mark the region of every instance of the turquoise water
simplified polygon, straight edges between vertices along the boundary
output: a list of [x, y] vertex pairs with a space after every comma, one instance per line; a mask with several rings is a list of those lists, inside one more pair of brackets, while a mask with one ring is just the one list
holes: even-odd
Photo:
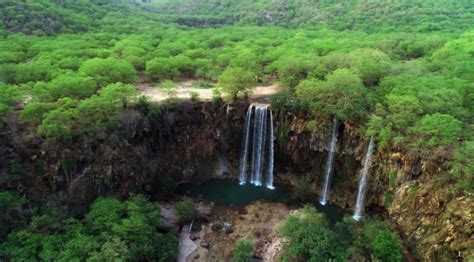
[[213, 179], [200, 185], [185, 184], [178, 186], [177, 191], [181, 194], [185, 194], [189, 193], [191, 197], [196, 197], [201, 196], [205, 199], [213, 202], [217, 205], [226, 206], [244, 206], [257, 200], [263, 200], [288, 204], [296, 202], [290, 193], [277, 189], [269, 189], [263, 186], [258, 186], [248, 183], [244, 185], [240, 185], [238, 181], [236, 181], [225, 179]]
[[[304, 204], [295, 199], [290, 192], [277, 188], [272, 190], [262, 186], [256, 186], [248, 183], [244, 185], [239, 185], [238, 181], [236, 181], [225, 179], [213, 179], [200, 185], [183, 184], [177, 187], [177, 194], [188, 194], [192, 197], [196, 197], [201, 196], [205, 199], [213, 202], [217, 205], [224, 206], [244, 206], [258, 200], [263, 200], [287, 204], [298, 205]], [[341, 221], [345, 213], [335, 205], [327, 204], [323, 206], [319, 203], [318, 198], [311, 203], [317, 210], [325, 214], [330, 222], [333, 223]]]

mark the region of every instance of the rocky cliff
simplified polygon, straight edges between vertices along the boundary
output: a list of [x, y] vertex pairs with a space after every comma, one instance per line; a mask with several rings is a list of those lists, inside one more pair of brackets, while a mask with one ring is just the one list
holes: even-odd
[[[148, 105], [125, 111], [116, 123], [93, 133], [87, 133], [74, 140], [59, 142], [46, 141], [36, 136], [30, 127], [21, 124], [9, 133], [3, 133], [2, 139], [9, 142], [1, 147], [8, 151], [8, 161], [21, 164], [21, 171], [18, 178], [2, 171], [0, 187], [13, 189], [36, 201], [43, 202], [49, 195], [85, 207], [99, 195], [110, 194], [125, 196], [133, 192], [158, 193], [162, 190], [162, 177], [171, 177], [176, 181], [187, 181], [198, 183], [215, 176], [227, 176], [237, 179], [244, 118], [249, 102], [239, 101], [231, 105], [187, 102], [160, 107]], [[472, 236], [474, 203], [472, 196], [453, 196], [445, 190], [435, 189], [430, 180], [444, 169], [444, 159], [436, 157], [425, 159], [393, 149], [388, 151], [376, 152], [373, 157], [366, 200], [366, 212], [379, 212], [391, 218], [399, 227], [399, 231], [416, 255], [422, 260], [445, 259], [454, 259], [458, 253], [465, 257], [473, 250]], [[316, 199], [320, 191], [331, 126], [331, 119], [314, 119], [304, 112], [275, 112], [275, 185], [292, 187], [301, 198]], [[340, 123], [330, 201], [348, 210], [354, 206], [361, 164], [368, 142], [359, 135], [353, 123]]]

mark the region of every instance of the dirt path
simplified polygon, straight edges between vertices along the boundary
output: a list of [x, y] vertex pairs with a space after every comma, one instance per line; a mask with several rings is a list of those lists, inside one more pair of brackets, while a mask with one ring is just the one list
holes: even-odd
[[[211, 101], [213, 96], [213, 92], [214, 88], [205, 89], [203, 88], [197, 88], [193, 87], [195, 80], [190, 80], [177, 83], [179, 87], [176, 88], [171, 91], [160, 89], [158, 86], [149, 84], [150, 83], [144, 83], [136, 86], [137, 90], [143, 95], [149, 98], [150, 101], [155, 102], [161, 102], [166, 100], [172, 97], [180, 99], [191, 99], [191, 94], [194, 93], [198, 94], [199, 100], [204, 101]], [[255, 88], [253, 92], [250, 96], [250, 100], [258, 100], [267, 98], [271, 95], [277, 93], [281, 88], [276, 84], [268, 86], [259, 86]]]

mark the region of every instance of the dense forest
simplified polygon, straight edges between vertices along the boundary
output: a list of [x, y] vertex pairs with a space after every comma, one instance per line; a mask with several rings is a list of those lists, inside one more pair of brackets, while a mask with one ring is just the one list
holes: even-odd
[[[321, 119], [336, 119], [353, 127], [358, 136], [377, 141], [377, 151], [382, 153], [396, 150], [412, 157], [440, 162], [440, 169], [419, 183], [433, 184], [434, 190], [445, 188], [455, 197], [472, 196], [474, 187], [474, 6], [471, 1], [265, 1], [190, 0], [168, 1], [111, 1], [8, 0], [0, 2], [0, 129], [2, 133], [21, 132], [21, 141], [40, 141], [52, 149], [81, 143], [83, 137], [115, 136], [117, 140], [125, 140], [117, 123], [126, 110], [145, 111], [150, 115], [160, 110], [149, 110], [152, 106], [136, 87], [145, 84], [159, 85], [163, 88], [174, 89], [174, 83], [189, 79], [197, 80], [199, 88], [213, 88], [214, 102], [220, 102], [220, 95], [229, 104], [247, 97], [256, 86], [278, 83], [282, 90], [270, 98], [274, 112], [305, 112], [313, 119], [305, 127], [317, 137], [324, 131], [316, 123]], [[87, 208], [75, 208], [65, 196], [36, 198], [23, 189], [32, 175], [41, 176], [45, 163], [33, 158], [35, 174], [23, 164], [24, 158], [3, 162], [0, 171], [0, 260], [23, 261], [174, 261], [178, 251], [177, 234], [159, 229], [163, 226], [160, 209], [139, 192], [129, 192], [129, 197], [118, 199], [111, 194], [99, 198]], [[290, 215], [281, 229], [281, 234], [289, 240], [282, 257], [283, 261], [344, 261], [351, 258], [378, 261], [403, 261], [401, 239], [387, 220], [369, 219], [361, 225], [347, 219], [333, 227], [314, 208], [306, 206], [299, 215]], [[236, 243], [234, 261], [247, 261], [252, 255], [252, 243]], [[180, 225], [192, 219], [185, 199], [174, 207], [181, 217]], [[80, 172], [66, 159], [62, 159], [60, 170], [68, 175]], [[473, 256], [472, 242], [463, 247]], [[164, 177], [161, 184], [175, 183]], [[170, 190], [164, 188], [162, 193], [170, 196]], [[393, 180], [388, 171], [386, 180]], [[393, 187], [387, 196], [394, 194]]]

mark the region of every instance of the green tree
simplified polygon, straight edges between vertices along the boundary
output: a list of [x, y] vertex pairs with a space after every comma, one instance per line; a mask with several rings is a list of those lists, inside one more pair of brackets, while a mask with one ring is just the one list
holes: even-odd
[[63, 75], [54, 79], [48, 84], [41, 83], [37, 83], [34, 88], [33, 93], [33, 97], [38, 100], [44, 102], [48, 102], [55, 101], [60, 98], [67, 97], [75, 99], [83, 99], [89, 97], [96, 92], [97, 86], [94, 80], [90, 77], [86, 77], [71, 75]]
[[180, 201], [178, 202], [173, 205], [173, 208], [179, 216], [181, 223], [185, 223], [190, 221], [193, 218], [194, 214], [194, 203], [192, 199], [187, 197], [185, 197]]
[[396, 262], [403, 261], [403, 256], [401, 248], [401, 240], [397, 234], [387, 229], [383, 229], [376, 235], [372, 242], [372, 247], [374, 256], [381, 261]]
[[235, 262], [247, 262], [251, 260], [253, 256], [253, 251], [254, 245], [251, 241], [244, 239], [239, 239], [235, 244], [233, 250], [233, 259], [231, 259]]
[[431, 115], [426, 115], [417, 123], [416, 127], [412, 129], [415, 137], [418, 137], [418, 143], [424, 146], [432, 146], [452, 144], [457, 143], [458, 139], [460, 138], [462, 126], [462, 122], [449, 115], [436, 113]]
[[283, 86], [287, 87], [291, 89], [295, 88], [301, 80], [305, 79], [309, 74], [316, 67], [313, 61], [307, 58], [301, 57], [296, 57], [290, 56], [292, 57], [285, 57], [280, 59], [274, 63], [278, 74], [279, 79], [283, 85]]
[[237, 94], [242, 94], [246, 95], [257, 85], [254, 79], [254, 75], [250, 72], [244, 70], [244, 69], [237, 67], [228, 67], [221, 75], [219, 78], [218, 85], [227, 95], [227, 98], [231, 101], [237, 98]]
[[0, 241], [3, 241], [4, 239], [11, 230], [21, 225], [22, 210], [22, 206], [25, 200], [8, 191], [0, 192], [0, 210], [3, 210], [0, 214], [0, 224], [3, 225], [0, 229]]
[[454, 190], [458, 193], [465, 191], [467, 192], [474, 193], [474, 140], [465, 141], [465, 142], [462, 146], [458, 147], [455, 152], [453, 162], [451, 165], [451, 172], [448, 177], [454, 180]]
[[85, 218], [85, 220], [91, 225], [89, 226], [91, 233], [97, 234], [101, 232], [106, 232], [115, 224], [119, 222], [124, 215], [126, 210], [126, 205], [115, 198], [109, 197], [102, 197], [95, 200]]
[[390, 60], [389, 56], [379, 50], [366, 48], [353, 50], [349, 55], [352, 61], [351, 64], [351, 69], [359, 75], [360, 75], [365, 86], [373, 86], [378, 84], [383, 77], [389, 73], [390, 67]]
[[73, 109], [69, 109], [57, 108], [59, 109], [54, 109], [46, 113], [43, 120], [41, 124], [38, 128], [38, 133], [43, 136], [52, 138], [57, 139], [67, 139], [71, 137], [72, 133], [75, 123], [77, 111]]
[[288, 239], [289, 242], [284, 245], [285, 260], [292, 259], [311, 261], [326, 261], [332, 259], [337, 259], [341, 260], [345, 258], [346, 254], [337, 243], [335, 234], [329, 230], [326, 219], [323, 214], [317, 212], [314, 207], [307, 206], [300, 212], [289, 216], [283, 225], [280, 231], [283, 236]]
[[98, 85], [102, 87], [110, 84], [119, 82], [126, 83], [132, 83], [136, 82], [137, 78], [136, 72], [134, 68], [131, 64], [126, 61], [115, 58], [110, 57], [105, 59], [99, 58], [94, 58], [86, 61], [80, 66], [79, 72], [84, 75], [94, 78]]
[[11, 113], [12, 108], [16, 103], [20, 101], [22, 97], [17, 87], [12, 85], [8, 85], [1, 82], [0, 83], [0, 119], [7, 115], [10, 111]]
[[175, 67], [170, 58], [166, 58], [160, 57], [162, 58], [156, 58], [151, 60], [146, 63], [146, 74], [148, 78], [155, 81], [168, 79], [172, 79], [180, 76], [181, 74], [179, 70]]
[[341, 120], [356, 120], [364, 114], [367, 107], [367, 90], [363, 85], [361, 79], [356, 75], [347, 69], [338, 69], [329, 75], [326, 81], [316, 80], [304, 80], [296, 87], [296, 93], [301, 102], [311, 110], [315, 115], [334, 116]]

